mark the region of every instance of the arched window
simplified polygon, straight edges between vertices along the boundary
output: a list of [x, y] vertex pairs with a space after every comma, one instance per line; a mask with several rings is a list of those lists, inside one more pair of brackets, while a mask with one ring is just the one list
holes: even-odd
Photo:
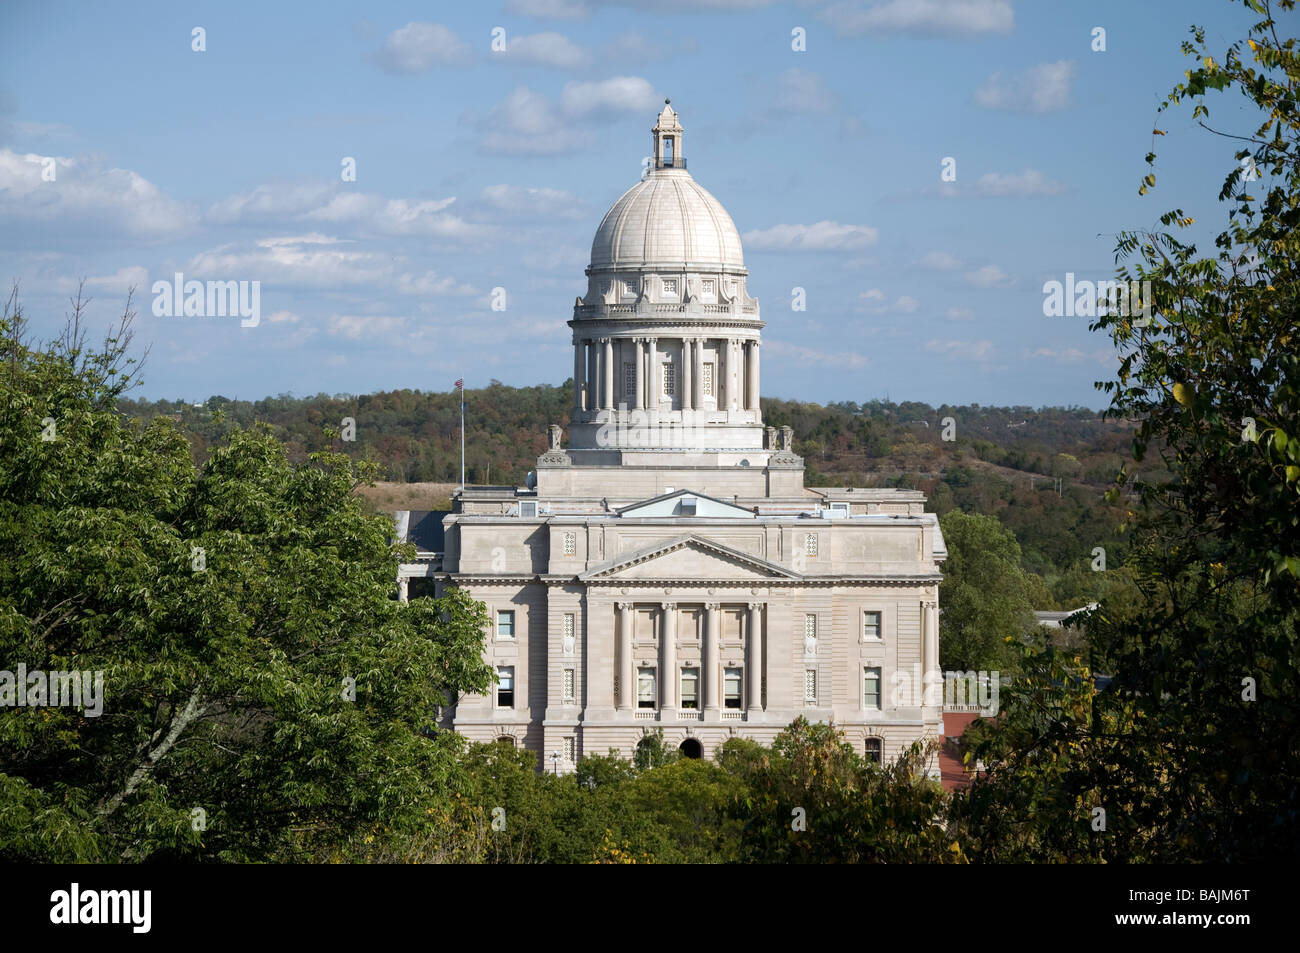
[[881, 738], [873, 737], [868, 737], [865, 741], [865, 756], [868, 761], [878, 764], [881, 763], [883, 755], [883, 742]]
[[687, 738], [680, 744], [679, 749], [684, 757], [691, 759], [700, 759], [702, 756], [702, 746], [699, 740], [692, 738]]
[[510, 735], [502, 735], [495, 739], [496, 743], [503, 745], [510, 748], [516, 748], [516, 741], [514, 737]]

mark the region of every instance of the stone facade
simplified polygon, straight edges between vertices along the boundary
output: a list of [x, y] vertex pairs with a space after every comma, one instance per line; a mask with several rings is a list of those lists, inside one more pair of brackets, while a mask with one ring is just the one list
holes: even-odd
[[467, 696], [443, 712], [443, 724], [479, 742], [505, 738], [536, 752], [545, 770], [572, 771], [582, 755], [615, 749], [628, 757], [648, 729], [662, 728], [666, 743], [707, 758], [730, 736], [768, 742], [797, 716], [837, 723], [858, 750], [891, 758], [910, 743], [942, 734], [940, 689], [921, 677], [938, 671], [937, 593], [945, 551], [937, 520], [917, 491], [803, 487], [803, 461], [792, 451], [792, 433], [764, 427], [759, 402], [759, 303], [748, 296], [739, 235], [726, 211], [686, 173], [680, 121], [667, 104], [652, 131], [655, 149], [648, 174], [609, 210], [593, 241], [587, 298], [576, 301], [573, 318], [574, 404], [567, 448], [557, 426], [528, 487], [468, 487], [457, 494], [442, 527], [441, 548], [402, 568], [402, 592], [411, 576], [464, 588], [487, 605], [493, 624], [485, 650], [501, 681], [489, 694]]

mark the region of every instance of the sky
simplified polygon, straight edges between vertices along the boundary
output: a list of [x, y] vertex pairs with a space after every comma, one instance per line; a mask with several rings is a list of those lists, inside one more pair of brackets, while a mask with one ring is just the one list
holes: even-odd
[[[659, 0], [507, 0], [503, 3], [73, 3], [9, 0], [0, 6], [0, 278], [19, 283], [21, 303], [38, 338], [56, 335], [83, 278], [91, 327], [108, 327], [135, 287], [136, 345], [150, 348], [139, 397], [197, 400], [415, 389], [563, 383], [573, 372], [569, 327], [595, 230], [609, 205], [639, 180], [657, 111], [671, 97], [692, 176], [726, 206], [741, 233], [749, 288], [762, 308], [764, 395], [819, 403], [884, 399], [960, 404], [1104, 407], [1094, 382], [1115, 376], [1115, 351], [1086, 317], [1045, 317], [1044, 282], [1113, 277], [1116, 233], [1151, 226], [1171, 207], [1197, 219], [1203, 249], [1227, 219], [1217, 190], [1236, 162], [1233, 142], [1197, 128], [1189, 107], [1158, 115], [1157, 106], [1192, 64], [1179, 47], [1197, 23], [1218, 53], [1245, 35], [1255, 16], [1229, 0]], [[245, 281], [257, 318], [169, 314], [153, 283]], [[1232, 132], [1254, 129], [1243, 99], [1214, 96], [1211, 118]], [[1157, 150], [1158, 188], [1140, 198], [1145, 153]]]

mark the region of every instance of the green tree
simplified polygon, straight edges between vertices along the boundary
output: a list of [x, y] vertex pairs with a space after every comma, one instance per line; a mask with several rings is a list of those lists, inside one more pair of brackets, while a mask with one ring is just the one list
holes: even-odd
[[749, 741], [728, 740], [719, 755], [719, 764], [739, 777], [746, 788], [733, 797], [733, 815], [744, 823], [739, 855], [742, 862], [783, 863], [879, 863], [950, 862], [963, 860], [959, 843], [948, 836], [941, 821], [946, 812], [946, 798], [939, 784], [926, 775], [925, 766], [934, 753], [917, 745], [883, 768], [857, 754], [833, 725], [811, 723], [800, 717], [778, 736], [769, 750]]
[[[1130, 526], [1133, 549], [1125, 564], [1140, 598], [1105, 599], [1088, 624], [1093, 661], [1056, 658], [1057, 677], [1039, 678], [1036, 691], [1012, 693], [998, 726], [978, 752], [991, 769], [958, 804], [955, 814], [981, 839], [972, 849], [984, 859], [1047, 859], [1088, 856], [1109, 861], [1237, 861], [1293, 858], [1300, 849], [1300, 708], [1300, 524], [1300, 366], [1295, 337], [1300, 294], [1300, 63], [1293, 39], [1279, 39], [1295, 29], [1293, 0], [1245, 0], [1263, 18], [1217, 58], [1198, 27], [1182, 48], [1196, 62], [1161, 106], [1161, 112], [1188, 104], [1204, 128], [1236, 144], [1219, 197], [1230, 209], [1211, 258], [1169, 231], [1121, 233], [1117, 248], [1120, 278], [1151, 282], [1152, 317], [1148, 325], [1131, 314], [1107, 315], [1093, 327], [1110, 335], [1123, 354], [1116, 380], [1103, 383], [1114, 414], [1138, 421], [1133, 455], [1145, 474], [1147, 453], [1160, 453], [1170, 478], [1140, 480]], [[1258, 127], [1224, 130], [1210, 125], [1208, 95], [1238, 91]], [[1070, 698], [1102, 660], [1115, 677], [1109, 690]], [[1160, 218], [1165, 229], [1188, 230], [1194, 217], [1175, 209]], [[978, 833], [999, 828], [1018, 836], [984, 838]], [[1155, 187], [1155, 173], [1145, 176], [1139, 192]], [[1045, 657], [1026, 666], [1038, 672], [1049, 668]], [[1095, 826], [1098, 809], [1106, 811], [1104, 828]]]
[[1021, 567], [1021, 550], [1014, 536], [995, 517], [952, 510], [940, 517], [940, 525], [949, 555], [943, 566], [944, 579], [939, 590], [941, 663], [944, 668], [964, 670], [1011, 670], [1016, 663], [1017, 653], [1013, 643], [1026, 637], [1034, 628], [1032, 596], [1040, 591], [1039, 586]]
[[115, 403], [135, 376], [127, 355], [131, 311], [101, 349], [87, 348], [78, 306], [65, 336], [41, 349], [25, 343], [21, 310], [14, 304], [0, 320], [0, 548], [0, 657], [8, 669], [103, 672], [102, 715], [70, 706], [10, 708], [0, 716], [0, 856], [8, 860], [152, 860], [174, 858], [250, 861], [329, 856], [362, 835], [378, 841], [416, 831], [444, 797], [457, 770], [455, 740], [429, 732], [439, 706], [460, 692], [485, 690], [491, 674], [481, 660], [486, 611], [460, 591], [403, 605], [392, 596], [403, 547], [394, 547], [388, 521], [365, 513], [353, 490], [367, 475], [339, 454], [319, 452], [301, 466], [289, 463], [283, 446], [263, 430], [233, 430], [215, 446], [201, 470], [194, 469], [187, 440], [166, 417], [139, 426], [116, 412]]

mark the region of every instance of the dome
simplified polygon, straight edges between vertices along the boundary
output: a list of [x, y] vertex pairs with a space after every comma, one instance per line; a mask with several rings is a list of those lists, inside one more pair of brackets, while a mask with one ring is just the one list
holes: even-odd
[[667, 168], [653, 170], [615, 202], [601, 222], [592, 244], [590, 263], [592, 269], [617, 269], [667, 265], [712, 266], [728, 270], [743, 269], [743, 257], [739, 233], [730, 216], [716, 198], [696, 182], [685, 169]]

